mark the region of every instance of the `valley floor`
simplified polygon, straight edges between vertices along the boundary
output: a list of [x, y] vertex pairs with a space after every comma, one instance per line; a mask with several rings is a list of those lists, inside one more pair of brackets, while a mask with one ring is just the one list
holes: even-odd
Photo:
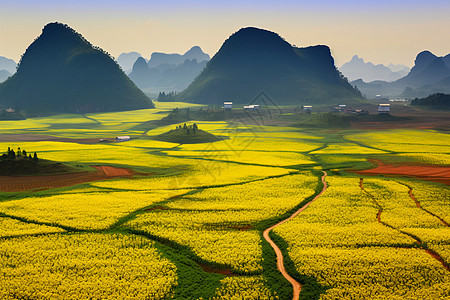
[[[194, 121], [200, 129], [228, 139], [212, 143], [180, 144], [151, 140], [142, 135], [155, 136], [183, 124], [161, 126], [147, 131], [143, 123], [165, 117], [175, 105], [181, 108], [189, 104], [167, 103], [150, 110], [82, 115], [60, 115], [16, 121], [1, 121], [0, 149], [18, 148], [37, 153], [42, 158], [87, 168], [85, 172], [68, 175], [64, 184], [55, 184], [59, 179], [16, 177], [0, 177], [0, 299], [296, 299], [293, 287], [277, 269], [277, 255], [268, 240], [272, 240], [284, 259], [283, 265], [288, 275], [300, 284], [298, 299], [450, 299], [450, 190], [447, 179], [450, 162], [450, 137], [444, 129], [392, 128], [369, 129], [357, 128], [338, 129], [290, 127], [272, 120], [246, 122], [242, 119], [234, 121]], [[116, 143], [100, 143], [95, 141], [124, 135], [131, 136], [131, 141]], [[407, 165], [424, 172], [405, 172]], [[435, 176], [430, 170], [445, 170]]]

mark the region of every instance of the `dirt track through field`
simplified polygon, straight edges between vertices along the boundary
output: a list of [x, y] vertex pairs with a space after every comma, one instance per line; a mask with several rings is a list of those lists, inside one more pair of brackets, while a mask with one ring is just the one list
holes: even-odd
[[445, 226], [449, 227], [449, 225], [444, 219], [437, 215], [422, 207], [420, 203], [416, 198], [413, 193], [413, 189], [411, 188], [410, 187], [408, 193], [411, 199], [415, 202], [416, 206], [417, 207], [422, 210], [436, 218], [440, 220], [441, 223]]
[[[399, 229], [382, 221], [381, 219], [381, 215], [383, 211], [383, 207], [379, 204], [375, 197], [364, 188], [363, 179], [364, 178], [360, 178], [359, 186], [363, 192], [369, 196], [378, 208], [377, 216], [376, 217], [378, 222], [383, 225], [388, 227], [410, 237], [410, 238], [414, 239], [416, 244], [418, 245], [426, 252], [439, 262], [446, 270], [450, 272], [450, 267], [447, 263], [438, 253], [433, 250], [428, 248], [419, 237]], [[410, 188], [409, 194], [411, 198], [415, 201], [418, 208], [423, 209], [420, 205], [417, 200], [412, 194], [412, 190]], [[411, 249], [408, 247], [400, 247], [406, 249]]]
[[303, 211], [313, 202], [317, 199], [325, 192], [327, 188], [327, 184], [325, 180], [327, 173], [323, 171], [324, 174], [321, 179], [323, 184], [323, 188], [321, 192], [317, 195], [309, 202], [302, 207], [289, 217], [286, 219], [268, 228], [263, 232], [263, 236], [265, 240], [269, 243], [274, 250], [276, 254], [277, 260], [277, 267], [283, 276], [285, 278], [292, 284], [293, 288], [293, 300], [298, 300], [301, 289], [301, 284], [287, 273], [285, 269], [284, 262], [284, 258], [281, 250], [273, 241], [269, 236], [270, 231], [275, 228], [288, 221], [295, 217]]
[[81, 172], [68, 174], [36, 176], [0, 176], [0, 191], [7, 192], [15, 192], [31, 190], [40, 190], [63, 187], [90, 182], [114, 178], [129, 178], [136, 174], [135, 172], [129, 169], [119, 168], [108, 166], [90, 166], [98, 170], [95, 172]]
[[450, 167], [441, 166], [423, 165], [409, 165], [405, 164], [399, 165], [393, 165], [385, 164], [378, 160], [369, 160], [377, 165], [377, 167], [372, 169], [360, 171], [355, 171], [354, 173], [365, 175], [391, 175], [410, 176], [425, 180], [443, 183], [450, 185]]

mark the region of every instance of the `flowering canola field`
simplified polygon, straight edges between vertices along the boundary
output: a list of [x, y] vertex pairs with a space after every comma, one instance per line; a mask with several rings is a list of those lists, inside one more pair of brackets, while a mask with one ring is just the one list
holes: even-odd
[[[327, 170], [328, 189], [304, 211], [270, 233], [284, 254], [287, 272], [302, 284], [300, 299], [450, 299], [450, 188], [446, 185], [407, 177], [356, 176], [348, 170], [371, 168], [371, 160], [429, 164], [449, 166], [450, 142], [448, 134], [430, 130], [343, 131], [317, 130], [277, 126], [260, 126], [221, 121], [197, 121], [199, 128], [230, 138], [215, 143], [197, 144], [180, 144], [157, 141], [142, 136], [159, 134], [174, 128], [178, 124], [146, 128], [146, 122], [162, 119], [173, 108], [195, 106], [190, 104], [158, 103], [157, 109], [83, 115], [60, 115], [16, 121], [1, 121], [7, 134], [48, 135], [65, 140], [0, 142], [0, 148], [13, 147], [39, 153], [39, 157], [85, 167], [107, 165], [133, 169], [137, 174], [132, 178], [118, 178], [55, 189], [15, 193], [0, 191], [0, 299], [292, 299], [292, 288], [276, 269], [275, 254], [262, 237], [263, 230], [284, 219], [311, 200], [321, 189], [320, 170]], [[71, 139], [96, 139], [130, 134], [132, 141], [120, 143], [88, 143]]]

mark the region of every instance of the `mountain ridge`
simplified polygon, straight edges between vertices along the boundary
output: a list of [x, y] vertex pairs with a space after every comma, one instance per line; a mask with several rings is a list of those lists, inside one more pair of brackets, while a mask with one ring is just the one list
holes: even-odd
[[[366, 62], [361, 58], [357, 55], [354, 55], [350, 61], [342, 65], [339, 69], [350, 81], [361, 79], [366, 82], [369, 82], [379, 80], [387, 81], [389, 82], [397, 80], [407, 75], [410, 69], [408, 67], [401, 65], [393, 65], [392, 63], [387, 66], [380, 64], [376, 65], [370, 62]], [[394, 71], [394, 69], [398, 71]]]
[[450, 58], [450, 54], [442, 57], [438, 57], [426, 49], [416, 56], [414, 65], [410, 72], [404, 77], [393, 82], [375, 81], [367, 83], [360, 80], [354, 81], [351, 83], [357, 86], [362, 93], [367, 95], [370, 99], [377, 95], [381, 95], [389, 97], [409, 97], [407, 98], [424, 97], [436, 93], [450, 93], [450, 69], [446, 63]]
[[17, 72], [11, 77], [0, 85], [0, 105], [14, 107], [32, 113], [39, 113], [43, 114], [61, 112], [72, 112], [79, 113], [105, 111], [116, 111], [147, 108], [153, 108], [153, 103], [134, 84], [124, 73], [108, 53], [94, 46], [81, 35], [67, 25], [56, 22], [47, 24], [43, 29], [41, 34], [27, 49], [19, 62]]
[[255, 96], [264, 91], [282, 104], [287, 103], [316, 103], [339, 99], [349, 101], [360, 101], [360, 96], [347, 81], [343, 79], [337, 71], [329, 48], [323, 45], [300, 48], [294, 47], [276, 33], [266, 30], [253, 27], [248, 27], [241, 29], [226, 39], [220, 49], [208, 63], [206, 67], [187, 89], [179, 94], [179, 100], [198, 103], [222, 105], [224, 101], [233, 101], [237, 103], [250, 103]]

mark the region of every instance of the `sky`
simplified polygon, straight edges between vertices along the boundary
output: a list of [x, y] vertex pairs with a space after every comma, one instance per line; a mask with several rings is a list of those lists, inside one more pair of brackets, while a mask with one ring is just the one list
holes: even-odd
[[337, 67], [350, 60], [355, 54], [376, 64], [402, 64], [412, 67], [417, 54], [426, 49], [441, 57], [450, 53], [450, 0], [417, 0], [339, 0], [294, 1], [290, 0], [269, 1], [265, 0], [192, 1], [170, 0], [163, 1], [141, 0], [62, 0], [0, 0], [0, 55], [13, 59], [17, 62], [33, 40], [39, 36], [45, 24], [57, 21], [68, 25], [80, 33], [93, 44], [102, 48], [117, 58], [120, 53], [135, 51], [148, 59], [152, 52], [183, 53], [196, 44], [213, 57], [227, 37], [241, 28], [251, 26], [274, 31], [298, 48], [320, 44], [330, 46]]

